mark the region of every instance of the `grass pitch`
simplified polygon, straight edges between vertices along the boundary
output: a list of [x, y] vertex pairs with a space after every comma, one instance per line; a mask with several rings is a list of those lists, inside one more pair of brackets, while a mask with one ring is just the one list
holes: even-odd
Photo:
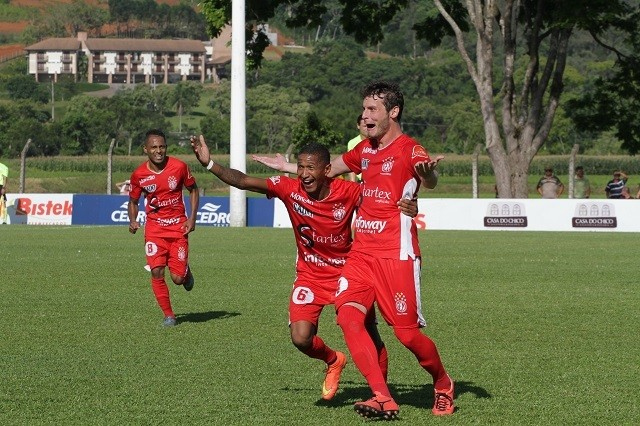
[[[0, 304], [0, 425], [70, 424], [75, 425], [169, 424], [270, 425], [355, 425], [366, 423], [351, 409], [354, 401], [370, 397], [368, 387], [351, 362], [345, 370], [340, 390], [332, 402], [319, 399], [324, 365], [299, 353], [288, 340], [287, 299], [294, 276], [295, 249], [291, 229], [244, 228], [198, 228], [191, 238], [191, 262], [197, 283], [191, 293], [172, 285], [170, 290], [179, 325], [172, 329], [161, 329], [162, 315], [154, 300], [144, 266], [143, 235], [129, 235], [126, 227], [45, 227], [0, 226], [2, 244]], [[422, 231], [423, 255], [423, 308], [429, 324], [425, 331], [437, 342], [443, 361], [456, 382], [457, 412], [449, 418], [436, 418], [429, 413], [433, 398], [431, 381], [406, 349], [401, 347], [385, 324], [379, 325], [390, 354], [390, 386], [400, 407], [401, 424], [630, 425], [640, 423], [640, 344], [640, 296], [635, 262], [640, 256], [637, 234], [593, 233]], [[334, 348], [346, 351], [332, 308], [326, 310], [321, 321], [320, 335]]]

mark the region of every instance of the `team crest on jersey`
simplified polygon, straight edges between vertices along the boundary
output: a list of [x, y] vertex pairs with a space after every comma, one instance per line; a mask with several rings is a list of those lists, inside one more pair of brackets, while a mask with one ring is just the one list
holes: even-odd
[[368, 169], [368, 165], [370, 160], [368, 159], [363, 158], [362, 160], [361, 158], [361, 169], [364, 170]]
[[176, 177], [172, 176], [171, 175], [168, 179], [168, 184], [171, 191], [172, 189], [172, 191], [176, 189], [178, 185], [178, 181]]
[[382, 165], [382, 169], [381, 169], [383, 174], [390, 174], [393, 167], [394, 162], [394, 158], [393, 157], [389, 157], [384, 160]]
[[339, 221], [340, 221], [344, 218], [346, 214], [346, 210], [344, 205], [340, 203], [338, 203], [333, 206], [333, 214], [334, 220]]
[[280, 183], [280, 176], [273, 176], [268, 179], [275, 185], [276, 185]]
[[406, 314], [407, 310], [406, 298], [404, 294], [400, 292], [401, 293], [396, 293], [394, 297], [395, 302], [396, 310], [398, 314]]
[[178, 259], [182, 262], [184, 262], [186, 260], [187, 254], [186, 248], [184, 246], [180, 246], [178, 249], [178, 255], [177, 253]]
[[421, 157], [429, 160], [429, 156], [425, 149], [421, 146], [417, 145], [413, 147], [412, 154], [412, 159], [417, 157]]
[[156, 184], [151, 184], [153, 185], [148, 185], [143, 187], [145, 192], [150, 193], [151, 193], [155, 192], [156, 188]]

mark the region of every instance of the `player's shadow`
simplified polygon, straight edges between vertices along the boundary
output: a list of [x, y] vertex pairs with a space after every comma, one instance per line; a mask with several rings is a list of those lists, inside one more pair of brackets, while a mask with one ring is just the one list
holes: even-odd
[[[434, 400], [433, 385], [412, 385], [392, 383], [388, 386], [393, 395], [395, 400], [400, 406], [405, 405], [409, 405], [418, 408], [432, 408]], [[371, 389], [365, 384], [346, 381], [341, 383], [340, 389], [336, 395], [332, 400], [328, 401], [320, 399], [314, 404], [317, 406], [341, 406], [353, 404], [354, 402], [367, 399], [371, 397]], [[456, 398], [465, 393], [471, 393], [477, 398], [492, 398], [491, 394], [484, 388], [469, 381], [455, 381], [455, 392]]]
[[192, 313], [178, 314], [176, 317], [179, 323], [186, 322], [198, 323], [205, 322], [212, 320], [231, 318], [242, 314], [237, 312], [217, 311], [210, 311], [206, 312], [198, 312]]

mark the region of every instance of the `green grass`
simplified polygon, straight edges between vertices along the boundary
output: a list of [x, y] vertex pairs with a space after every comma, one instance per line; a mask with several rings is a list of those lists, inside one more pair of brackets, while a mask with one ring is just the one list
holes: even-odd
[[[160, 329], [162, 315], [154, 301], [144, 263], [142, 235], [129, 236], [126, 227], [64, 227], [0, 226], [3, 249], [0, 294], [0, 425], [79, 424], [360, 425], [364, 423], [352, 410], [353, 402], [370, 395], [364, 380], [351, 363], [344, 372], [340, 393], [329, 404], [319, 401], [323, 365], [297, 352], [288, 339], [287, 298], [294, 275], [295, 250], [290, 229], [244, 228], [198, 228], [191, 238], [191, 260], [197, 283], [191, 294], [171, 286], [172, 299], [180, 324], [175, 329]], [[457, 384], [457, 413], [444, 420], [430, 415], [431, 382], [408, 351], [399, 345], [386, 325], [379, 326], [390, 351], [390, 387], [400, 405], [402, 424], [632, 425], [640, 422], [638, 399], [640, 352], [638, 344], [640, 294], [633, 260], [640, 256], [636, 234], [617, 233], [485, 232], [428, 231], [420, 234], [424, 253], [422, 306], [429, 323], [426, 331], [438, 344], [443, 361]], [[331, 308], [321, 318], [320, 334], [331, 346], [346, 350]]]

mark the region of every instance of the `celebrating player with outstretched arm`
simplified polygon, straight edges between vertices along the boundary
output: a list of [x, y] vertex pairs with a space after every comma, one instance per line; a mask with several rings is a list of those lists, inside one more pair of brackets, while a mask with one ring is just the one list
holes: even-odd
[[[445, 370], [434, 342], [418, 329], [426, 325], [421, 310], [420, 287], [421, 256], [416, 225], [409, 218], [396, 214], [394, 199], [416, 197], [421, 184], [428, 188], [434, 188], [438, 181], [437, 166], [442, 156], [431, 159], [426, 150], [402, 131], [400, 125], [404, 104], [403, 95], [397, 85], [385, 82], [373, 82], [363, 89], [363, 118], [366, 128], [366, 138], [353, 149], [332, 161], [332, 174], [337, 175], [350, 171], [362, 174], [362, 200], [355, 222], [355, 240], [342, 272], [335, 304], [338, 311], [338, 323], [341, 327], [352, 358], [369, 385], [373, 395], [371, 399], [355, 403], [354, 409], [362, 416], [389, 419], [397, 417], [400, 409], [391, 396], [383, 374], [374, 362], [376, 351], [370, 337], [364, 331], [364, 317], [376, 302], [385, 321], [390, 325], [399, 341], [415, 355], [419, 363], [432, 377], [434, 384], [434, 403], [432, 411], [435, 415], [448, 415], [454, 413], [454, 384]], [[291, 167], [282, 162], [282, 157], [273, 158], [257, 157], [258, 161], [283, 171], [290, 171]]]
[[[351, 230], [351, 221], [360, 197], [360, 187], [357, 183], [327, 177], [331, 170], [329, 151], [319, 144], [309, 144], [300, 149], [297, 159], [297, 179], [277, 175], [267, 179], [249, 176], [240, 171], [227, 168], [211, 160], [209, 151], [203, 136], [194, 137], [190, 141], [199, 162], [224, 182], [237, 188], [265, 194], [270, 198], [279, 198], [284, 203], [292, 223], [297, 245], [296, 279], [293, 285], [289, 305], [290, 334], [293, 343], [298, 349], [309, 357], [321, 360], [327, 364], [327, 372], [322, 387], [322, 399], [332, 399], [338, 388], [340, 375], [347, 361], [344, 354], [329, 347], [317, 334], [319, 317], [324, 306], [334, 303], [338, 277], [352, 243]], [[375, 316], [372, 310], [365, 321], [365, 327], [374, 347], [376, 364], [386, 377], [387, 353], [375, 326]], [[417, 203], [403, 200], [398, 207], [414, 217], [417, 213]]]

